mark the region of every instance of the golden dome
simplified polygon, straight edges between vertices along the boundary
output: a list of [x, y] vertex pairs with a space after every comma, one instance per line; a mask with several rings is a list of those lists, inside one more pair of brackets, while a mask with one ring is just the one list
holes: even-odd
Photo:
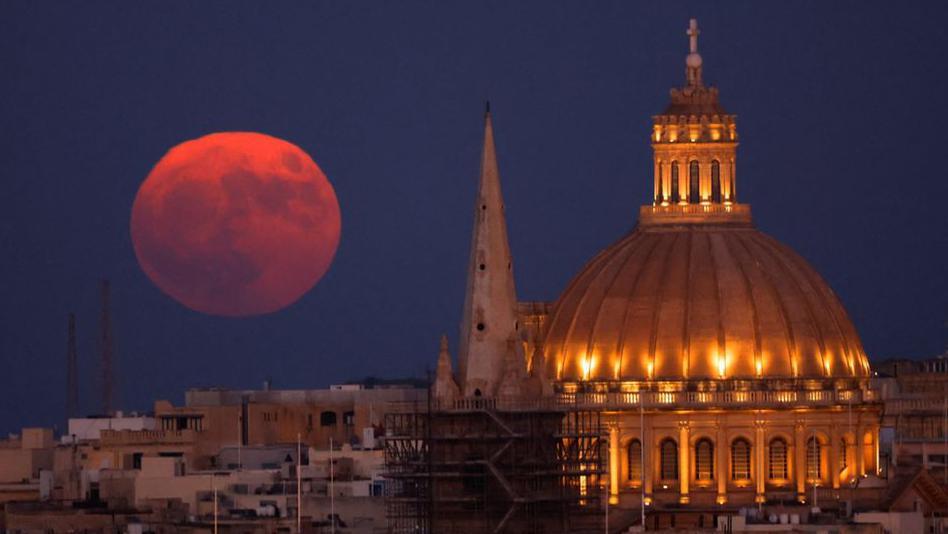
[[543, 350], [547, 376], [563, 381], [670, 380], [738, 378], [869, 377], [869, 364], [858, 336], [840, 301], [820, 276], [799, 254], [753, 227], [750, 205], [736, 203], [736, 120], [719, 106], [717, 90], [702, 85], [702, 62], [692, 58], [697, 54], [697, 22], [690, 20], [690, 54], [686, 64], [686, 87], [671, 91], [671, 103], [666, 112], [653, 118], [654, 191], [653, 204], [640, 209], [639, 224], [631, 233], [593, 258], [560, 296], [543, 328]]
[[571, 283], [555, 304], [545, 327], [544, 352], [548, 376], [564, 381], [663, 380], [741, 378], [822, 377], [868, 377], [870, 368], [859, 338], [843, 306], [828, 285], [808, 263], [788, 247], [754, 228], [749, 222], [749, 207], [747, 221], [736, 224], [655, 223], [645, 219], [635, 230], [593, 258]]

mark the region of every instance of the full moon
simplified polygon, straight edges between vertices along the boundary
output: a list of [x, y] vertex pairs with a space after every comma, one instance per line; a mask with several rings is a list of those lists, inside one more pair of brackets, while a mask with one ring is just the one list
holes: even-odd
[[130, 228], [135, 253], [144, 272], [162, 291], [186, 307], [207, 314], [236, 317], [270, 313], [285, 308], [311, 289], [328, 270], [339, 244], [341, 224], [338, 201], [331, 184], [310, 156], [292, 143], [260, 133], [228, 132], [212, 134], [179, 144], [162, 157], [139, 188], [132, 209]]

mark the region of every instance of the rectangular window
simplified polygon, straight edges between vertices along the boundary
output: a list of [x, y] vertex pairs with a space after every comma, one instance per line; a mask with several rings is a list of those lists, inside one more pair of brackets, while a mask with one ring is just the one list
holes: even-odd
[[695, 479], [701, 481], [713, 480], [713, 445], [708, 439], [702, 439], [697, 442], [695, 450]]
[[642, 452], [640, 440], [633, 440], [628, 447], [628, 467], [629, 465], [628, 479], [634, 481], [642, 481]]
[[732, 445], [732, 480], [750, 480], [750, 445], [745, 439], [738, 439]]
[[678, 467], [677, 463], [678, 449], [676, 444], [672, 439], [667, 439], [662, 442], [660, 449], [661, 455], [661, 478], [664, 480], [678, 480]]
[[776, 439], [770, 443], [769, 458], [769, 479], [784, 480], [788, 478], [787, 459], [787, 444], [781, 439]]
[[811, 481], [818, 481], [821, 479], [820, 458], [820, 443], [813, 438], [811, 438], [807, 444], [806, 464], [807, 470], [807, 479]]

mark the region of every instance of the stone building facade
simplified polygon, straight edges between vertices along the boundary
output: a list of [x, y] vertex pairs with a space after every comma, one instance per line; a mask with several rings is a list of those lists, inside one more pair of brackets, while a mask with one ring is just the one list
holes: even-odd
[[[488, 114], [480, 189], [492, 195], [478, 199], [461, 338], [462, 357], [459, 372], [454, 375], [447, 346], [443, 341], [434, 396], [443, 406], [458, 405], [475, 396], [491, 396], [494, 407], [531, 405], [600, 412], [607, 429], [608, 478], [597, 482], [608, 488], [611, 504], [631, 509], [643, 506], [652, 510], [729, 509], [816, 501], [835, 507], [858, 480], [878, 474], [881, 403], [861, 341], [841, 302], [818, 273], [790, 248], [755, 228], [749, 204], [737, 202], [737, 118], [721, 105], [717, 88], [704, 85], [696, 22], [691, 21], [684, 87], [672, 89], [668, 108], [653, 118], [650, 140], [654, 152], [653, 199], [639, 210], [638, 222], [632, 231], [591, 259], [553, 303], [516, 303], [506, 225], [495, 220], [488, 228], [484, 214], [502, 217], [504, 209], [494, 154], [494, 135]], [[483, 317], [505, 317], [516, 311], [515, 324], [484, 322]], [[506, 264], [484, 269], [482, 258], [501, 257]], [[494, 345], [471, 351], [489, 333]], [[498, 299], [478, 288], [504, 288]]]

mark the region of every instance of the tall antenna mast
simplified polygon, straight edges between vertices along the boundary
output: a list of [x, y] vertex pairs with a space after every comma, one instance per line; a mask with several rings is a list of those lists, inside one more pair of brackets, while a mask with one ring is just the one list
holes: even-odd
[[105, 415], [113, 414], [114, 404], [113, 359], [113, 344], [110, 309], [110, 282], [105, 278], [100, 284], [101, 302], [100, 328], [99, 335], [99, 347], [101, 354], [102, 390], [102, 410]]
[[70, 312], [68, 316], [67, 366], [66, 416], [68, 428], [68, 419], [77, 417], [79, 413], [79, 395], [78, 374], [77, 351], [75, 320], [75, 314]]

